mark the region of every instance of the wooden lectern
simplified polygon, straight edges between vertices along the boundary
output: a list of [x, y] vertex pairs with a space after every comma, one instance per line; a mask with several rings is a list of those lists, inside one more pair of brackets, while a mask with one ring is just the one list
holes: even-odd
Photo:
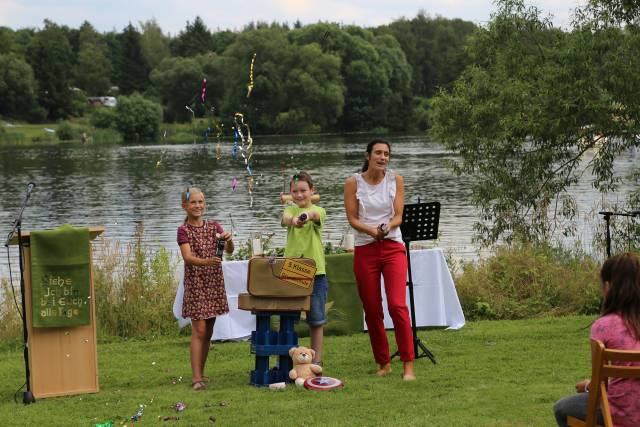
[[[36, 328], [32, 327], [32, 291], [30, 236], [29, 232], [21, 233], [24, 248], [23, 255], [24, 269], [26, 320], [28, 334], [29, 364], [31, 383], [31, 390], [36, 398], [99, 392], [98, 375], [96, 327], [95, 302], [95, 295], [93, 283], [93, 274], [90, 275], [90, 321], [88, 325], [68, 327]], [[89, 227], [90, 240], [94, 239], [104, 231], [104, 227]], [[10, 244], [16, 245], [18, 241], [17, 234], [11, 239]]]

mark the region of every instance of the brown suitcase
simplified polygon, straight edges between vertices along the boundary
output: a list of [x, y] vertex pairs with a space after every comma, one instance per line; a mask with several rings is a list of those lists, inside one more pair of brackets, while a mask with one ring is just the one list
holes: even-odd
[[252, 296], [265, 297], [271, 297], [292, 298], [308, 296], [312, 293], [316, 268], [314, 260], [307, 258], [286, 258], [264, 257], [254, 257], [249, 260], [247, 283], [247, 290]]
[[245, 293], [238, 294], [238, 308], [242, 310], [255, 311], [308, 311], [310, 308], [310, 296], [289, 298], [277, 297], [258, 297]]

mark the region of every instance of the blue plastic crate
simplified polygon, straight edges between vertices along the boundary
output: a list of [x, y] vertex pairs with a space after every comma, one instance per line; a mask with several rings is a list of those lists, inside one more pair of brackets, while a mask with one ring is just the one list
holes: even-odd
[[[298, 345], [298, 337], [293, 325], [300, 319], [300, 312], [256, 312], [256, 330], [251, 333], [251, 352], [256, 354], [255, 368], [250, 374], [250, 383], [256, 386], [266, 386], [275, 382], [290, 382], [288, 374], [292, 368], [293, 364], [288, 354], [290, 348]], [[271, 330], [271, 318], [275, 315], [280, 316], [280, 322], [279, 331]], [[279, 356], [277, 366], [270, 369], [269, 364], [271, 356]]]

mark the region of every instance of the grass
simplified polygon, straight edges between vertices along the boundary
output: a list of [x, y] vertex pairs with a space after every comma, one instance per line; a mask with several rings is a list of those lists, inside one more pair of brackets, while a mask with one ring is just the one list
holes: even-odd
[[[65, 125], [76, 134], [70, 141], [80, 142], [80, 134], [87, 131], [90, 126], [85, 119], [74, 119], [73, 121], [67, 122], [63, 126], [62, 122], [51, 122], [36, 124], [26, 123], [7, 119], [5, 120], [0, 120], [0, 144], [23, 145], [56, 144], [61, 142], [58, 136], [58, 131]], [[54, 130], [55, 132], [45, 131], [45, 128]], [[6, 126], [10, 124], [13, 126]]]
[[[325, 338], [325, 374], [344, 380], [345, 389], [328, 392], [313, 392], [291, 386], [282, 391], [273, 391], [248, 385], [248, 376], [254, 362], [247, 342], [216, 343], [211, 352], [207, 370], [214, 383], [203, 392], [191, 392], [188, 352], [189, 337], [162, 338], [146, 341], [111, 339], [98, 344], [100, 393], [45, 399], [27, 407], [13, 402], [13, 395], [24, 379], [22, 350], [4, 342], [0, 348], [0, 417], [3, 425], [92, 425], [110, 420], [116, 425], [127, 423], [140, 404], [145, 405], [140, 425], [156, 424], [166, 416], [178, 416], [177, 425], [213, 425], [208, 417], [214, 417], [216, 425], [342, 425], [365, 426], [411, 425], [450, 426], [553, 426], [552, 405], [557, 399], [573, 392], [574, 382], [589, 376], [588, 326], [595, 318], [589, 315], [530, 320], [471, 322], [459, 331], [433, 330], [419, 333], [439, 363], [434, 366], [427, 358], [416, 361], [417, 382], [404, 382], [400, 379], [401, 363], [394, 358], [392, 375], [383, 379], [373, 375], [375, 368], [366, 334]], [[183, 412], [178, 413], [170, 407], [180, 401], [188, 406]], [[182, 381], [172, 384], [172, 379], [181, 377]]]

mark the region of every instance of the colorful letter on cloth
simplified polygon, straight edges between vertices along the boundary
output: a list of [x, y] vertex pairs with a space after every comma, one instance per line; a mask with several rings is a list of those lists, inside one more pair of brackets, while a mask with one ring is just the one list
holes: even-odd
[[87, 300], [90, 295], [90, 253], [89, 232], [88, 228], [75, 228], [67, 224], [53, 230], [33, 231], [30, 238], [31, 246], [32, 297], [32, 327], [59, 327], [85, 325], [90, 323], [90, 305]]

